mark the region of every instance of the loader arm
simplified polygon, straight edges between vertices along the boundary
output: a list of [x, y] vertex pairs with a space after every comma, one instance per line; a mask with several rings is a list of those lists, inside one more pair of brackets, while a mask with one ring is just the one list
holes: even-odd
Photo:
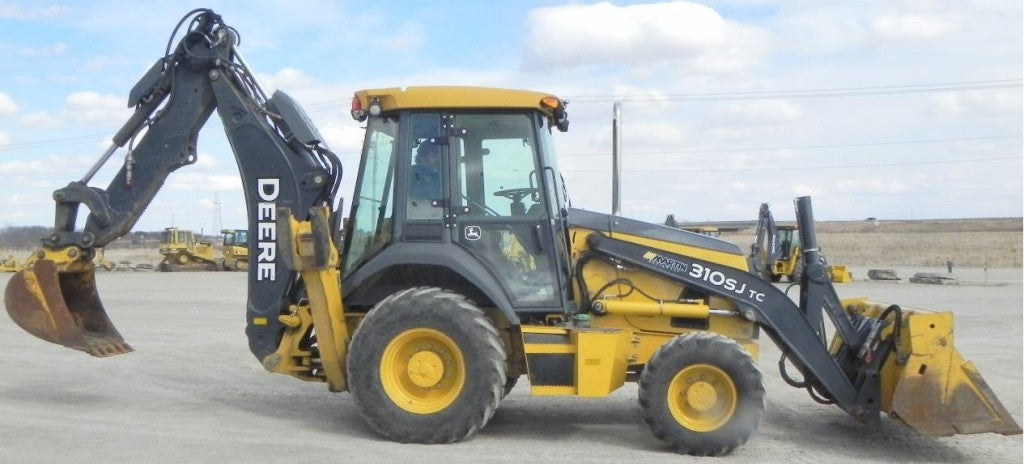
[[[858, 419], [867, 422], [877, 421], [881, 412], [886, 412], [925, 434], [936, 435], [990, 432], [1019, 435], [1021, 428], [987, 386], [972, 364], [963, 360], [952, 346], [952, 315], [944, 313], [904, 310], [895, 305], [882, 306], [861, 300], [840, 301], [826, 272], [826, 266], [818, 250], [810, 197], [796, 199], [796, 213], [803, 247], [801, 259], [808, 263], [800, 277], [801, 291], [799, 305], [764, 278], [720, 263], [716, 263], [598, 234], [589, 235], [588, 247], [618, 265], [642, 269], [707, 293], [720, 296], [736, 303], [738, 316], [757, 323], [784, 353], [778, 364], [784, 380], [792, 386], [806, 389], [816, 401], [836, 405]], [[836, 333], [830, 344], [825, 332], [824, 318], [827, 314]], [[796, 380], [785, 371], [786, 360], [794, 364], [802, 377]], [[771, 223], [771, 215], [762, 207], [762, 225], [765, 218]]]
[[[131, 91], [128, 102], [136, 111], [113, 138], [113, 144], [84, 178], [54, 192], [56, 204], [55, 225], [36, 254], [36, 261], [53, 261], [53, 265], [35, 266], [31, 274], [13, 278], [4, 298], [12, 318], [30, 332], [47, 340], [102, 356], [131, 350], [109, 323], [96, 295], [88, 262], [95, 248], [101, 247], [130, 231], [173, 171], [197, 161], [196, 142], [199, 132], [216, 109], [238, 165], [248, 212], [249, 252], [253, 262], [248, 271], [247, 333], [251, 352], [260, 360], [276, 350], [283, 330], [277, 316], [305, 295], [297, 272], [279, 263], [276, 222], [282, 211], [301, 220], [309, 217], [311, 207], [333, 206], [342, 171], [337, 157], [327, 149], [317, 131], [296, 102], [279, 90], [268, 99], [236, 48], [238, 34], [210, 10], [200, 9], [190, 12], [179, 24], [192, 20], [174, 51], [158, 60]], [[104, 190], [87, 183], [117, 148], [134, 140], [121, 168]], [[90, 212], [83, 228], [77, 230], [75, 222], [80, 205], [85, 205]], [[337, 229], [336, 217], [331, 213], [332, 228]], [[43, 269], [54, 269], [58, 275], [50, 275]], [[65, 318], [65, 324], [52, 323]]]

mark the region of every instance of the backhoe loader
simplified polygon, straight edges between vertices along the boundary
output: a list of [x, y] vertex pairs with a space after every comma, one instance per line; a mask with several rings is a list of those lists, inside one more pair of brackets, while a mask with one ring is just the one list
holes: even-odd
[[[801, 257], [800, 238], [797, 225], [776, 225], [768, 204], [764, 203], [760, 207], [755, 240], [751, 247], [749, 258], [753, 264], [756, 272], [773, 282], [779, 282], [784, 276], [792, 283], [798, 283], [803, 273], [804, 262]], [[832, 283], [848, 283], [852, 281], [852, 275], [845, 265], [826, 264], [826, 276]]]
[[[551, 137], [568, 129], [566, 102], [548, 93], [471, 87], [415, 87], [360, 90], [352, 98], [351, 115], [366, 128], [342, 249], [337, 246], [340, 163], [298, 104], [280, 90], [267, 97], [237, 49], [238, 33], [210, 10], [194, 10], [181, 21], [189, 23], [176, 48], [157, 61], [130, 92], [128, 102], [136, 110], [86, 177], [56, 191], [56, 225], [22, 271], [9, 280], [4, 301], [12, 320], [34, 336], [100, 357], [133, 351], [108, 318], [95, 289], [93, 250], [128, 232], [171, 172], [196, 161], [196, 133], [216, 110], [237, 160], [248, 209], [249, 255], [246, 331], [250, 350], [266, 370], [348, 392], [371, 430], [398, 442], [444, 443], [468, 439], [485, 426], [516, 379], [526, 376], [533, 396], [605, 397], [628, 382], [638, 382], [641, 414], [653, 433], [676, 453], [722, 455], [749, 440], [764, 415], [765, 391], [757, 361], [763, 335], [781, 348], [785, 376], [792, 385], [870, 425], [883, 413], [929, 436], [987, 432], [1018, 435], [1021, 429], [972, 366], [952, 346], [952, 316], [860, 300], [840, 301], [820, 264], [810, 198], [795, 201], [804, 261], [799, 305], [755, 272], [739, 247], [719, 239], [611, 215], [570, 208]], [[87, 185], [100, 164], [144, 128], [129, 158], [105, 189]], [[76, 211], [84, 204], [90, 211], [84, 227], [76, 228]], [[823, 327], [826, 315], [836, 330], [830, 340]]]

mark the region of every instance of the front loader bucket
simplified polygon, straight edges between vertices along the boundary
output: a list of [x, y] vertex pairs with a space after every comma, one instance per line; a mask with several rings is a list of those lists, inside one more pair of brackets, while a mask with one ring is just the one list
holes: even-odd
[[904, 313], [898, 347], [881, 371], [882, 409], [924, 435], [943, 436], [992, 432], [1007, 435], [1022, 434], [1021, 428], [989, 387], [973, 364], [964, 360], [954, 346], [953, 333], [953, 314], [948, 312], [937, 313], [921, 311]]
[[58, 272], [55, 262], [48, 260], [38, 260], [30, 267], [20, 271], [11, 278], [6, 287], [4, 301], [8, 314], [20, 327], [36, 337], [99, 357], [106, 357], [133, 351], [113, 326], [103, 307], [96, 290], [94, 269], [90, 264], [86, 270], [71, 272]]

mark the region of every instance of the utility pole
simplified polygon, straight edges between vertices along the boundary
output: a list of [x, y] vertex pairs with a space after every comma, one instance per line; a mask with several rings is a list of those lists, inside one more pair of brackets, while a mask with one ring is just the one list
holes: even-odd
[[221, 203], [219, 199], [219, 192], [215, 191], [214, 194], [214, 204], [216, 208], [216, 231], [219, 233], [220, 230], [222, 230], [222, 222], [221, 207]]
[[621, 149], [621, 101], [615, 101], [613, 105], [612, 138], [613, 147], [612, 154], [612, 215], [620, 215], [621, 211], [620, 185], [621, 177], [621, 165], [620, 161]]

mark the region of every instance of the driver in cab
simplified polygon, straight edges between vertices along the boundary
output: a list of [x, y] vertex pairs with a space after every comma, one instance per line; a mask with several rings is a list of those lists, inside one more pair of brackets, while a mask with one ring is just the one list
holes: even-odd
[[440, 171], [441, 166], [440, 157], [440, 146], [424, 139], [418, 146], [414, 158], [414, 163], [411, 168], [409, 182], [409, 195], [410, 205], [409, 216], [413, 219], [431, 219], [440, 217], [441, 208], [432, 206], [432, 201], [443, 198]]

